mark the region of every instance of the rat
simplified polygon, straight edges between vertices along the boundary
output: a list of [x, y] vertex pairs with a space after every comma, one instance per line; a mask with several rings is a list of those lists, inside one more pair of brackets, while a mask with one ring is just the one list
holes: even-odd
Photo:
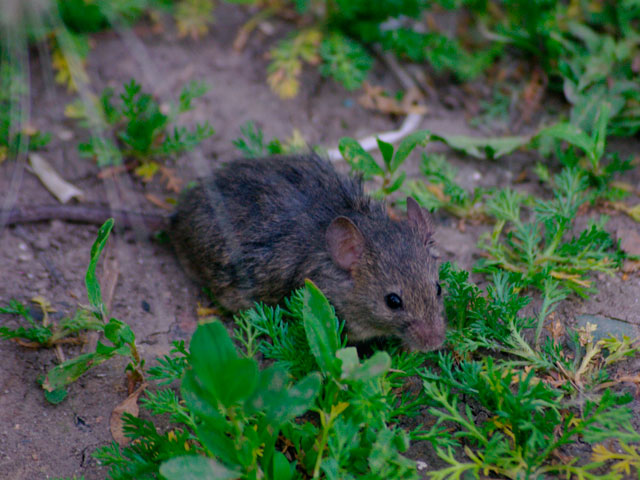
[[[429, 212], [420, 207], [412, 197], [407, 197], [407, 219], [390, 219], [385, 204], [365, 194], [361, 177], [352, 177], [338, 173], [331, 163], [315, 154], [238, 159], [226, 164], [182, 194], [173, 214], [168, 217], [121, 212], [115, 214], [129, 226], [138, 218], [155, 229], [165, 225], [176, 252], [189, 271], [204, 283], [223, 307], [232, 312], [253, 307], [254, 302], [276, 304], [309, 279], [317, 285], [334, 307], [339, 318], [344, 319], [349, 341], [360, 342], [379, 337], [399, 337], [407, 348], [424, 351], [440, 348], [445, 338], [445, 324], [438, 273], [433, 221]], [[57, 218], [101, 223], [91, 207], [50, 208], [44, 214], [36, 208], [9, 211], [8, 223]], [[106, 212], [97, 212], [104, 221]]]
[[345, 319], [348, 339], [356, 342], [378, 337], [397, 336], [408, 347], [419, 350], [433, 350], [443, 344], [445, 329], [431, 216], [410, 196], [407, 200], [407, 220], [394, 220], [389, 217], [385, 204], [364, 194], [362, 179], [339, 174], [329, 162], [314, 154], [239, 160], [228, 164], [184, 194], [171, 218], [169, 231], [178, 254], [208, 287], [222, 306], [233, 311], [249, 308], [257, 301], [274, 304], [304, 283], [305, 278], [312, 280], [330, 300], [339, 318]]

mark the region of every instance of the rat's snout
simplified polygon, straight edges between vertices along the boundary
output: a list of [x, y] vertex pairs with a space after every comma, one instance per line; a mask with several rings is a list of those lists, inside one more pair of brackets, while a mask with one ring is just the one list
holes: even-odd
[[403, 339], [409, 348], [421, 351], [428, 351], [438, 349], [444, 343], [446, 332], [446, 326], [443, 318], [439, 318], [429, 321], [413, 321], [406, 330]]

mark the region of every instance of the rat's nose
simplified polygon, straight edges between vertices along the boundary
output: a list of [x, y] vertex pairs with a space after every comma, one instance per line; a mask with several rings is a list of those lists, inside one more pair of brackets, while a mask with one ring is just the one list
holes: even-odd
[[409, 325], [406, 331], [405, 337], [405, 341], [410, 348], [421, 351], [430, 351], [438, 348], [444, 343], [446, 331], [444, 321], [441, 319], [435, 322], [416, 321]]

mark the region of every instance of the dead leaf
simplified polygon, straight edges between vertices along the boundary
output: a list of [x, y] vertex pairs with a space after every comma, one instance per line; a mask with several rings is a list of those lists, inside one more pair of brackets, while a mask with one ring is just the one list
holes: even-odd
[[127, 171], [127, 166], [123, 165], [119, 165], [117, 166], [113, 166], [104, 168], [97, 174], [97, 178], [99, 179], [114, 178], [118, 175]]
[[363, 88], [364, 92], [357, 100], [359, 104], [365, 108], [382, 112], [382, 113], [402, 115], [415, 114], [424, 115], [427, 111], [427, 107], [418, 103], [424, 98], [417, 88], [411, 88], [406, 91], [401, 101], [387, 95], [382, 86], [373, 86], [367, 82], [363, 82]]
[[514, 180], [514, 183], [518, 183], [517, 184], [526, 182], [528, 180], [529, 174], [527, 170], [525, 169], [523, 169]]
[[112, 411], [110, 419], [110, 429], [113, 439], [121, 446], [126, 446], [131, 440], [130, 438], [126, 437], [123, 430], [124, 424], [122, 417], [123, 413], [128, 413], [136, 417], [138, 416], [139, 408], [137, 403], [139, 397], [149, 384], [143, 383], [138, 389], [131, 394]]
[[156, 195], [152, 193], [147, 193], [146, 195], [145, 193], [145, 198], [150, 202], [156, 206], [169, 211], [173, 210], [173, 206], [171, 205], [163, 199]]
[[565, 328], [561, 321], [555, 317], [555, 312], [551, 312], [553, 313], [549, 316], [553, 318], [553, 321], [545, 326], [545, 328], [551, 336], [554, 342], [554, 344], [558, 345], [563, 337], [565, 333]]
[[62, 178], [42, 156], [36, 153], [29, 153], [29, 161], [34, 174], [38, 177], [45, 187], [62, 203], [67, 203], [70, 199], [75, 198], [82, 199], [84, 195], [82, 191]]
[[637, 222], [640, 222], [640, 203], [632, 207], [628, 206], [622, 202], [604, 202], [604, 207], [613, 209], [615, 211], [620, 211], [625, 213], [631, 217], [631, 218]]
[[640, 261], [632, 260], [625, 260], [622, 267], [622, 271], [626, 274], [633, 273], [640, 271]]
[[36, 127], [32, 124], [27, 122], [24, 126], [22, 130], [22, 132], [26, 135], [30, 136], [34, 136], [38, 131], [37, 127]]
[[42, 296], [36, 296], [31, 298], [31, 301], [39, 306], [43, 314], [43, 318], [42, 323], [44, 327], [48, 326], [50, 322], [49, 323], [49, 318], [48, 313], [52, 313], [56, 312], [51, 303], [47, 299]]
[[166, 188], [171, 191], [178, 193], [181, 191], [184, 181], [179, 177], [177, 175], [174, 169], [163, 166], [160, 165], [158, 169], [160, 173], [162, 181], [166, 181]]

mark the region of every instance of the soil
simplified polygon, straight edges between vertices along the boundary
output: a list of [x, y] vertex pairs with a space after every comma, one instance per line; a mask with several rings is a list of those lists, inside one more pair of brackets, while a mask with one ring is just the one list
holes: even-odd
[[[265, 81], [265, 53], [272, 40], [258, 30], [241, 53], [232, 49], [234, 36], [249, 14], [236, 6], [221, 4], [216, 11], [217, 22], [211, 33], [198, 41], [177, 38], [171, 27], [159, 33], [144, 25], [125, 33], [106, 32], [95, 35], [88, 65], [92, 91], [101, 92], [106, 85], [118, 89], [132, 77], [162, 98], [175, 98], [183, 85], [190, 80], [204, 80], [212, 87], [184, 119], [188, 124], [208, 120], [217, 132], [194, 152], [180, 157], [174, 168], [186, 182], [207, 173], [214, 165], [238, 155], [231, 141], [240, 135], [240, 126], [251, 119], [264, 130], [265, 138], [289, 138], [297, 128], [310, 145], [335, 146], [342, 136], [360, 137], [398, 127], [403, 119], [365, 110], [356, 101], [359, 92], [349, 92], [310, 69], [303, 73], [301, 92], [295, 99], [284, 101], [271, 92]], [[127, 397], [124, 359], [113, 359], [93, 369], [70, 386], [68, 398], [59, 405], [48, 404], [36, 379], [57, 363], [55, 351], [28, 349], [10, 341], [0, 341], [0, 479], [14, 480], [82, 476], [89, 480], [105, 478], [106, 472], [90, 455], [98, 447], [113, 441], [109, 429], [110, 412]], [[134, 331], [142, 354], [148, 363], [168, 352], [172, 341], [189, 338], [197, 323], [196, 307], [209, 301], [185, 274], [168, 246], [152, 241], [142, 228], [111, 234], [99, 270], [102, 279], [118, 277], [110, 304], [112, 316], [128, 323]], [[78, 304], [87, 303], [84, 276], [97, 226], [52, 221], [0, 229], [0, 305], [14, 298], [26, 302], [37, 294], [46, 297], [55, 309], [53, 319], [72, 314]], [[144, 193], [167, 194], [158, 180], [145, 184], [125, 174], [109, 182], [97, 178], [98, 167], [78, 155], [77, 143], [87, 139], [87, 132], [65, 117], [64, 109], [75, 97], [51, 82], [50, 65], [32, 52], [31, 121], [40, 130], [52, 133], [52, 140], [42, 154], [64, 178], [84, 190], [87, 201], [154, 211]], [[587, 301], [571, 298], [557, 314], [570, 325], [581, 315], [601, 315], [625, 324], [638, 336], [640, 325], [640, 275], [618, 275], [597, 279], [600, 293]], [[531, 170], [536, 158], [518, 152], [494, 162], [464, 158], [436, 145], [432, 149], [444, 151], [459, 170], [459, 178], [464, 187], [513, 185], [519, 189], [540, 189]], [[482, 134], [469, 126], [465, 100], [445, 101], [466, 96], [459, 87], [448, 83], [426, 102], [429, 109], [420, 126], [444, 134]], [[22, 163], [11, 160], [0, 164], [0, 198], [3, 205], [53, 204], [55, 200]], [[478, 257], [477, 238], [489, 226], [467, 224], [463, 230], [457, 220], [440, 213], [438, 237], [445, 260], [452, 260], [469, 269]], [[402, 88], [383, 63], [378, 61], [369, 81], [395, 91]], [[623, 229], [639, 232], [639, 225], [620, 213], [612, 213], [608, 228], [613, 232]], [[408, 455], [431, 466], [437, 461], [427, 445], [415, 444]], [[615, 148], [623, 152], [639, 152], [637, 138], [616, 142]], [[638, 187], [640, 176], [637, 168], [624, 178]], [[523, 170], [529, 171], [526, 183], [513, 184]], [[415, 175], [419, 156], [415, 153], [408, 168]], [[79, 348], [63, 348], [68, 358], [79, 353]], [[280, 33], [291, 26], [274, 22], [274, 29]]]

